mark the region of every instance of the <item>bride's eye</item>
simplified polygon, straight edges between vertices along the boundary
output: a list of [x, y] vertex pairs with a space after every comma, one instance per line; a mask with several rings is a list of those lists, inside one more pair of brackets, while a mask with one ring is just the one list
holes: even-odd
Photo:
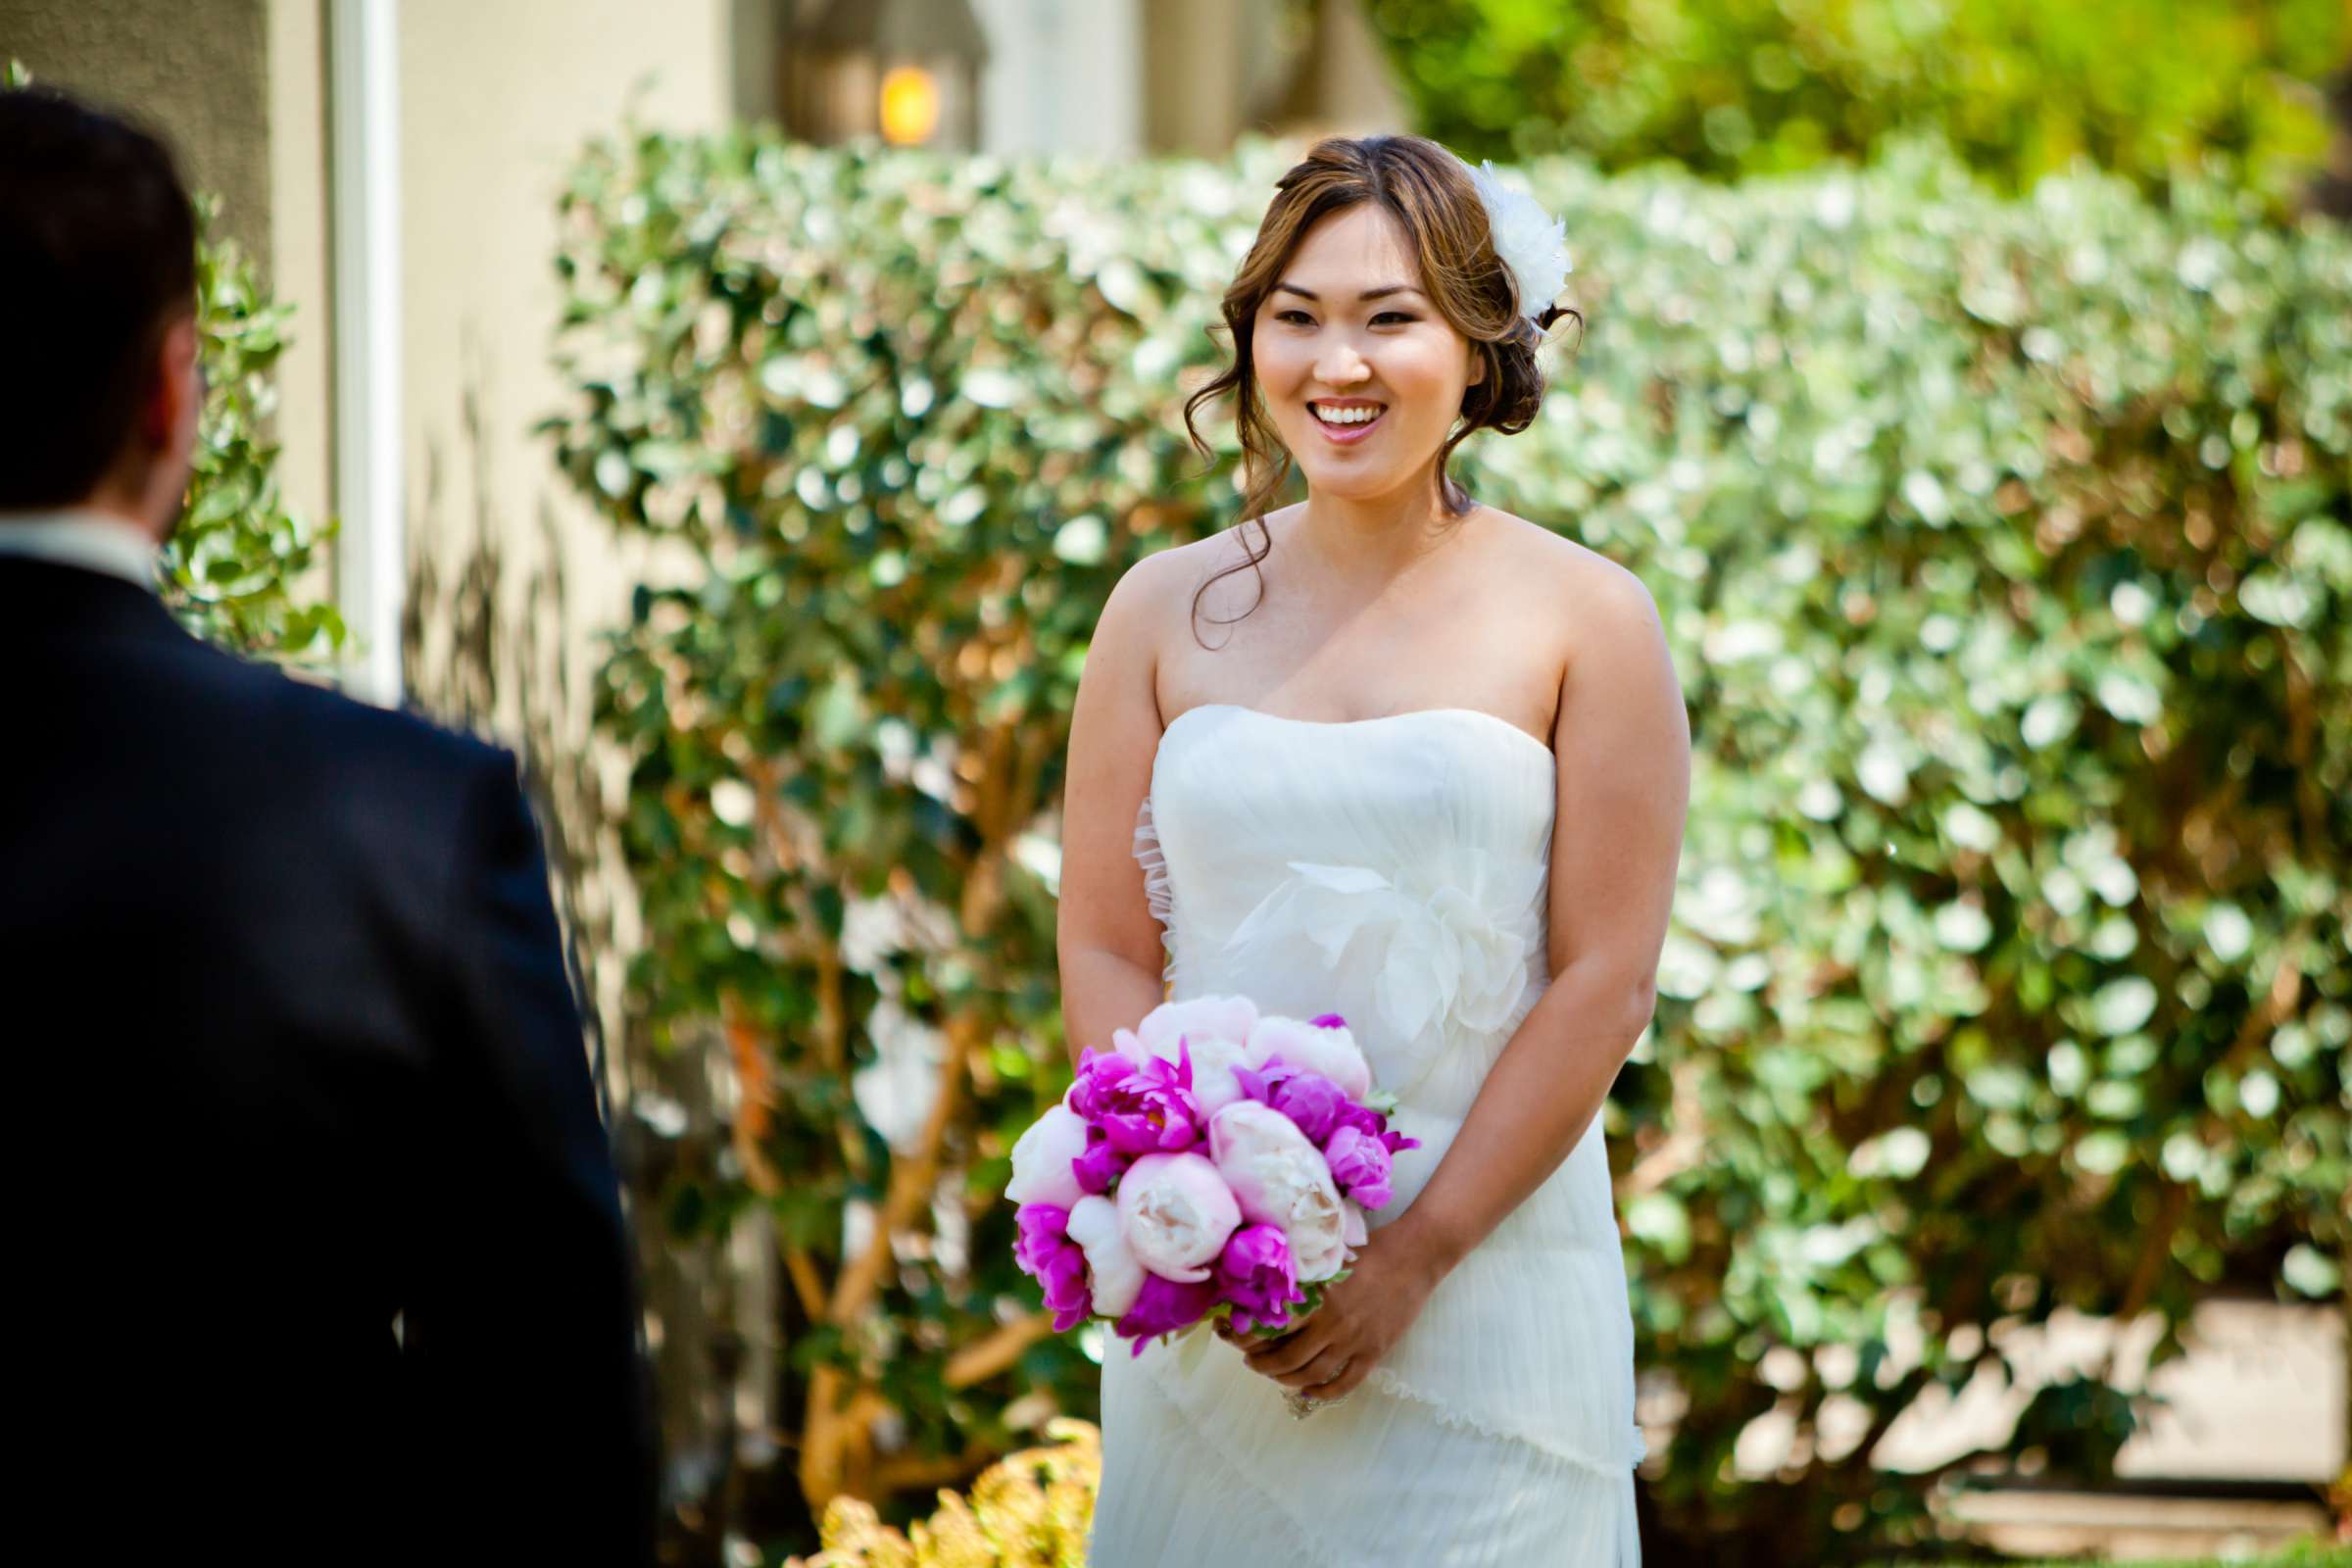
[[1302, 311], [1293, 309], [1276, 312], [1275, 318], [1278, 322], [1296, 325], [1312, 325], [1312, 318]]
[[1372, 324], [1377, 325], [1387, 322], [1408, 324], [1419, 318], [1407, 313], [1391, 311], [1377, 314], [1372, 319]]

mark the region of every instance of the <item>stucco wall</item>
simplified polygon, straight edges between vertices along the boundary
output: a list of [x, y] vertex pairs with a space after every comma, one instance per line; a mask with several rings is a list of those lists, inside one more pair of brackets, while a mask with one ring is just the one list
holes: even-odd
[[165, 131], [176, 148], [189, 183], [221, 197], [223, 227], [250, 255], [268, 263], [270, 238], [268, 0], [0, 0], [0, 59], [19, 58], [35, 76], [134, 115]]
[[[567, 490], [534, 427], [566, 394], [549, 365], [561, 299], [554, 270], [558, 196], [570, 165], [589, 138], [618, 133], [625, 116], [680, 131], [716, 127], [732, 115], [731, 0], [403, 0], [399, 13], [404, 439], [410, 584], [407, 676], [417, 706], [496, 733], [548, 772], [545, 797], [561, 809], [564, 788], [587, 789], [591, 781], [554, 776], [584, 764], [594, 634], [621, 617], [637, 564]], [[595, 976], [601, 1003], [616, 1002], [617, 976]]]

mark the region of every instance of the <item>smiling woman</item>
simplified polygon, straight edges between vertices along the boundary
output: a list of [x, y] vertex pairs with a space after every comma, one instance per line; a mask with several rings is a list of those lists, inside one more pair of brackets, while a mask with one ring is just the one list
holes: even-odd
[[1337, 496], [1391, 491], [1436, 453], [1443, 509], [1459, 517], [1471, 500], [1446, 470], [1453, 449], [1479, 428], [1516, 434], [1533, 422], [1544, 389], [1537, 354], [1550, 325], [1574, 312], [1545, 299], [1523, 299], [1517, 274], [1495, 248], [1494, 228], [1476, 177], [1446, 148], [1420, 137], [1381, 136], [1322, 141], [1284, 177], [1221, 307], [1235, 356], [1225, 371], [1188, 399], [1185, 415], [1197, 448], [1209, 455], [1197, 423], [1201, 409], [1231, 395], [1244, 455], [1248, 559], [1226, 569], [1257, 568], [1272, 544], [1264, 519], [1297, 463], [1313, 486]]
[[[1414, 1150], [1361, 1204], [1327, 1295], [1269, 1338], [1246, 1322], [1103, 1358], [1103, 1469], [1093, 1560], [1134, 1568], [1271, 1560], [1637, 1568], [1633, 1330], [1598, 1107], [1648, 1020], [1690, 788], [1686, 713], [1654, 605], [1631, 572], [1548, 528], [1473, 502], [1445, 470], [1471, 431], [1527, 429], [1544, 393], [1537, 355], [1566, 265], [1560, 226], [1424, 140], [1324, 141], [1285, 177], [1223, 308], [1235, 361], [1187, 410], [1231, 390], [1251, 470], [1242, 528], [1148, 557], [1114, 587], [1089, 645], [1071, 718], [1057, 927], [1065, 1037], [1074, 1051], [1106, 1041], [1161, 1000], [1247, 999], [1263, 1015], [1344, 1018]], [[1241, 1211], [1293, 1244], [1300, 1282], [1330, 1254], [1303, 1227], [1339, 1205], [1248, 1197]], [[1207, 1118], [1210, 1148], [1246, 1135], [1239, 1105]], [[1303, 504], [1264, 511], [1294, 464], [1307, 480]], [[1152, 1318], [1153, 1335], [1213, 1318], [1205, 1294], [1180, 1323]], [[1237, 581], [1202, 608], [1208, 588], [1249, 566], [1259, 593]]]

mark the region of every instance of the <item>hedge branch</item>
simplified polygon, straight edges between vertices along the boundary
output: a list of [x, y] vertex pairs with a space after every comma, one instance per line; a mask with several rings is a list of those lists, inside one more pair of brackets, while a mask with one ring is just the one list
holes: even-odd
[[1052, 1314], [1040, 1312], [1002, 1326], [984, 1339], [967, 1346], [950, 1357], [943, 1375], [950, 1388], [962, 1389], [981, 1383], [1011, 1366], [1030, 1346], [1053, 1335]]

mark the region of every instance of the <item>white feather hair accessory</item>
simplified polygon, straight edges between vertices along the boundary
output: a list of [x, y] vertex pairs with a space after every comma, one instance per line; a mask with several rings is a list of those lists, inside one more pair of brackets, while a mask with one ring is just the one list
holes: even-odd
[[1513, 279], [1522, 314], [1541, 324], [1542, 313], [1553, 304], [1574, 267], [1566, 245], [1564, 221], [1552, 218], [1530, 196], [1505, 186], [1491, 161], [1468, 172], [1489, 216], [1494, 246]]

